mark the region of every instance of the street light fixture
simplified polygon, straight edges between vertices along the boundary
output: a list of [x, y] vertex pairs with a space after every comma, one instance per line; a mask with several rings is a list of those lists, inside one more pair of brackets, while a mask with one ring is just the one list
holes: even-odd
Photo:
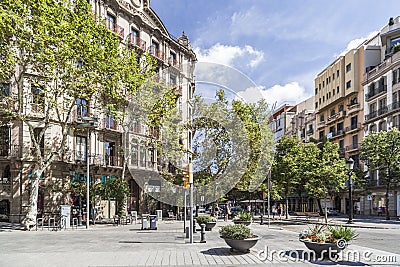
[[346, 166], [349, 172], [348, 171], [349, 179], [349, 215], [348, 224], [354, 223], [353, 222], [353, 202], [352, 187], [353, 183], [352, 182], [352, 173], [354, 165], [354, 160], [351, 158], [350, 158], [346, 160]]
[[83, 117], [80, 117], [81, 122], [77, 123], [76, 128], [88, 129], [87, 130], [86, 158], [87, 166], [86, 188], [86, 229], [89, 229], [90, 207], [89, 186], [90, 188], [90, 163], [89, 159], [90, 155], [90, 130], [95, 128], [97, 127], [96, 122], [97, 122], [97, 118], [87, 117], [81, 116]]

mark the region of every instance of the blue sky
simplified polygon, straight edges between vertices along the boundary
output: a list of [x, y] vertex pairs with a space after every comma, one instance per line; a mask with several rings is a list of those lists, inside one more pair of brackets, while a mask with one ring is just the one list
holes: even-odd
[[312, 95], [314, 91], [314, 79], [316, 75], [332, 62], [344, 51], [358, 43], [380, 29], [388, 23], [390, 17], [396, 17], [400, 15], [400, 3], [396, 0], [379, 1], [365, 0], [336, 0], [330, 1], [312, 0], [156, 0], [151, 0], [151, 6], [161, 19], [168, 30], [173, 35], [178, 36], [184, 31], [189, 38], [197, 54], [199, 61], [219, 63], [234, 67], [249, 77], [260, 87], [269, 102], [275, 102], [279, 105], [284, 102], [297, 103]]

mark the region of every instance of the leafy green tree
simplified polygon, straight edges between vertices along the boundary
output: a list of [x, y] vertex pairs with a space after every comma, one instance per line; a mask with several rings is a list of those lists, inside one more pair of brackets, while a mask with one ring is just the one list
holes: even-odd
[[[319, 145], [319, 147], [315, 144], [309, 142], [310, 149], [310, 153], [307, 153], [307, 162], [304, 166], [303, 170], [308, 180], [305, 187], [309, 195], [313, 196], [317, 199], [326, 198], [331, 195], [338, 192], [345, 187], [345, 181], [348, 179], [345, 161], [339, 157], [339, 145], [328, 141]], [[327, 206], [325, 202], [325, 208], [324, 212], [325, 216], [325, 222], [327, 222]]]
[[394, 186], [400, 182], [400, 131], [396, 128], [394, 128], [389, 131], [382, 131], [378, 133], [371, 132], [362, 141], [360, 149], [360, 158], [366, 165], [369, 171], [379, 171], [379, 184], [386, 187], [385, 199], [386, 213], [386, 219], [390, 221], [389, 206], [389, 192]]
[[[283, 136], [279, 141], [276, 147], [275, 157], [272, 169], [272, 182], [276, 184], [278, 191], [281, 195], [285, 197], [286, 201], [286, 207], [288, 207], [288, 196], [295, 192], [300, 180], [302, 173], [300, 168], [302, 160], [304, 160], [302, 144], [297, 138], [293, 137]], [[286, 211], [286, 216], [288, 214]]]
[[125, 215], [125, 211], [126, 197], [128, 197], [130, 192], [129, 189], [129, 185], [127, 181], [123, 178], [122, 177], [118, 177], [116, 178], [112, 178], [103, 183], [102, 183], [98, 185], [98, 195], [103, 199], [109, 199], [107, 200], [115, 199], [116, 203], [116, 215], [121, 216]]
[[[0, 80], [4, 82], [9, 81], [16, 90], [11, 93], [9, 103], [13, 104], [0, 112], [9, 120], [22, 122], [22, 126], [29, 129], [33, 152], [29, 156], [33, 163], [32, 180], [29, 209], [24, 222], [27, 230], [36, 224], [39, 179], [44, 171], [57, 159], [61, 159], [66, 156], [65, 146], [68, 134], [73, 126], [70, 122], [73, 117], [73, 111], [78, 99], [83, 99], [89, 102], [94, 109], [118, 109], [121, 104], [126, 105], [122, 92], [134, 93], [137, 87], [141, 86], [146, 80], [151, 64], [139, 66], [135, 52], [121, 47], [118, 36], [110, 31], [104, 26], [94, 21], [90, 6], [86, 0], [62, 1], [51, 0], [37, 1], [33, 0], [15, 1], [5, 0], [0, 3], [0, 56]], [[45, 134], [50, 128], [57, 130], [58, 135], [47, 144], [44, 152], [41, 147]], [[32, 122], [32, 110], [39, 114], [40, 124]], [[26, 99], [31, 99], [32, 109], [26, 106]]]

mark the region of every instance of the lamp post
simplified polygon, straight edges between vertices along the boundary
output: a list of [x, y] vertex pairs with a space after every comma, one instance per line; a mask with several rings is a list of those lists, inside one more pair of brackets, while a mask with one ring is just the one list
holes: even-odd
[[349, 179], [349, 218], [347, 223], [349, 224], [353, 223], [353, 204], [352, 185], [352, 173], [354, 165], [354, 160], [351, 158], [350, 158], [346, 160], [346, 166], [349, 172], [348, 171]]
[[86, 187], [86, 229], [89, 229], [90, 207], [90, 199], [89, 195], [90, 181], [90, 163], [89, 159], [90, 155], [90, 130], [96, 128], [97, 126], [96, 127], [97, 118], [87, 117], [81, 116], [83, 117], [80, 117], [81, 122], [77, 124], [76, 128], [80, 128], [87, 129], [87, 134], [86, 155], [87, 168]]

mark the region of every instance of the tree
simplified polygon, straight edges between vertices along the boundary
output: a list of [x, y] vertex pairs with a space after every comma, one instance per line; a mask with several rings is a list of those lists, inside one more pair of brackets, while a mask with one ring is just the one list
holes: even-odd
[[[288, 195], [295, 192], [301, 178], [302, 173], [300, 170], [301, 163], [304, 159], [302, 145], [298, 139], [294, 137], [283, 136], [279, 141], [276, 147], [275, 157], [272, 169], [272, 181], [276, 184], [279, 193], [285, 197], [286, 203], [286, 210], [288, 207]], [[286, 217], [288, 216], [288, 212], [286, 212]]]
[[[308, 143], [308, 153], [306, 153], [306, 162], [303, 171], [306, 176], [308, 181], [305, 185], [308, 194], [320, 200], [322, 198], [326, 198], [334, 193], [338, 192], [345, 187], [345, 181], [348, 179], [345, 161], [339, 157], [339, 148], [337, 144], [328, 141], [320, 144], [318, 148], [315, 143]], [[325, 216], [325, 222], [327, 222], [327, 206], [325, 202], [325, 208], [324, 212]], [[320, 209], [321, 207], [320, 203], [319, 201]]]
[[[28, 127], [33, 152], [26, 156], [31, 159], [33, 166], [29, 209], [24, 221], [27, 230], [36, 224], [39, 179], [45, 170], [57, 159], [64, 159], [67, 154], [65, 146], [68, 134], [73, 127], [73, 111], [79, 99], [83, 99], [94, 109], [105, 111], [119, 108], [127, 103], [123, 91], [131, 94], [146, 81], [152, 64], [139, 65], [134, 51], [121, 47], [118, 36], [110, 31], [105, 26], [94, 21], [90, 6], [86, 0], [64, 1], [49, 0], [39, 1], [32, 0], [16, 1], [4, 0], [0, 4], [0, 55], [7, 55], [0, 57], [0, 81], [9, 81], [16, 90], [9, 95], [12, 105], [1, 111], [12, 122], [22, 122], [20, 127]], [[51, 127], [59, 134], [52, 140], [47, 140], [44, 152], [41, 147], [45, 134]], [[31, 104], [26, 106], [26, 99], [30, 99]]]
[[125, 211], [126, 197], [129, 196], [130, 190], [129, 192], [129, 187], [128, 183], [124, 178], [120, 177], [116, 178], [112, 178], [103, 183], [98, 185], [99, 186], [98, 195], [104, 199], [115, 199], [116, 201], [116, 215], [121, 216], [123, 216]]
[[369, 171], [379, 171], [379, 184], [380, 184], [386, 187], [385, 199], [386, 213], [386, 219], [390, 221], [389, 206], [389, 192], [394, 186], [400, 182], [400, 131], [396, 128], [394, 128], [389, 131], [382, 131], [378, 133], [371, 132], [362, 141], [360, 149], [360, 158], [366, 165]]

